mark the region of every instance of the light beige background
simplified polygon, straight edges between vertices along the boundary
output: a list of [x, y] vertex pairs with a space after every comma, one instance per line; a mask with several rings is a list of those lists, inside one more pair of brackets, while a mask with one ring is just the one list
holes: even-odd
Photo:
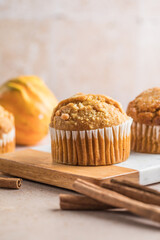
[[59, 99], [72, 95], [76, 92], [95, 93], [99, 93], [106, 94], [122, 102], [123, 106], [126, 107], [128, 102], [144, 89], [155, 86], [160, 86], [160, 0], [44, 0], [0, 0], [0, 83], [18, 75], [33, 74], [40, 76], [54, 92]]

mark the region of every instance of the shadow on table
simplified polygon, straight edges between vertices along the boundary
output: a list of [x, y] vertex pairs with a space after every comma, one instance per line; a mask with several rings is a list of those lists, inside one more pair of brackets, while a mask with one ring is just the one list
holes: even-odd
[[123, 224], [122, 223], [126, 226], [129, 225], [133, 225], [138, 228], [141, 228], [149, 230], [160, 230], [160, 224], [151, 221], [143, 218], [141, 218], [127, 211], [122, 209], [106, 210], [88, 211], [65, 210], [57, 209], [53, 209], [49, 211], [58, 212], [62, 212], [63, 210], [63, 213], [70, 214], [72, 211], [72, 216], [73, 214], [78, 215], [84, 215], [87, 217], [91, 217], [89, 216], [102, 220], [112, 221], [115, 224], [119, 223]]

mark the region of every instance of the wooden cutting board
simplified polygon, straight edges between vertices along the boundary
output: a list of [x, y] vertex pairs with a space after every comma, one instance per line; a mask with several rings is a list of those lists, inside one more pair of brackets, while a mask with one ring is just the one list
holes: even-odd
[[72, 185], [76, 178], [82, 178], [97, 183], [108, 181], [112, 178], [123, 178], [132, 180], [135, 182], [139, 182], [139, 172], [136, 170], [128, 168], [113, 165], [109, 166], [95, 166], [88, 167], [84, 166], [71, 166], [59, 164], [56, 163], [52, 164], [51, 154], [48, 152], [30, 149], [19, 151], [13, 153], [3, 154], [0, 155], [0, 171], [14, 176], [39, 182], [72, 190]]

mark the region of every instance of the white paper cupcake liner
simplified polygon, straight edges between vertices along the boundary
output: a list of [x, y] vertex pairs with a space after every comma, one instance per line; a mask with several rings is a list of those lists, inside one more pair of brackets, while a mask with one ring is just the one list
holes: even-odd
[[58, 130], [50, 127], [51, 140], [52, 148], [52, 157], [54, 162], [66, 164], [77, 165], [107, 165], [116, 163], [121, 162], [127, 159], [130, 153], [130, 130], [132, 122], [131, 117], [127, 121], [120, 125], [111, 127], [107, 127], [102, 129], [91, 130], [79, 131], [70, 131]]
[[0, 153], [6, 153], [14, 151], [15, 147], [15, 128], [13, 128], [10, 132], [6, 133], [0, 133]]
[[132, 135], [131, 144], [131, 148], [133, 151], [145, 153], [160, 153], [160, 126], [152, 126], [144, 124], [136, 123], [138, 122], [133, 121], [131, 128]]

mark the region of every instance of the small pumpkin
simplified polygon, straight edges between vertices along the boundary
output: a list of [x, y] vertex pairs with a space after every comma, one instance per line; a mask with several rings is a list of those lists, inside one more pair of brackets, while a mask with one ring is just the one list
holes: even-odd
[[3, 84], [0, 88], [0, 104], [4, 107], [9, 111], [12, 112], [15, 117], [16, 137], [16, 143], [22, 145], [33, 145], [40, 141], [48, 132], [48, 128], [52, 111], [54, 106], [56, 106], [58, 102], [53, 93], [49, 90], [41, 79], [35, 76], [20, 76], [10, 80]]

